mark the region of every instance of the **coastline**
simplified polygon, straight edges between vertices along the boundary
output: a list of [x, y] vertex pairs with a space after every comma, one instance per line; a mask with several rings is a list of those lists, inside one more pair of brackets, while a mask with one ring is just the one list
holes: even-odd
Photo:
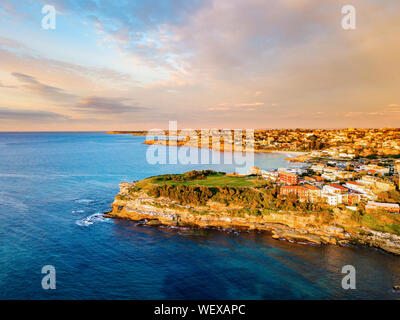
[[192, 143], [184, 141], [164, 140], [145, 140], [143, 144], [150, 145], [176, 146], [202, 148], [223, 152], [242, 152], [265, 153], [277, 153], [284, 154], [288, 155], [291, 160], [289, 161], [293, 161], [298, 158], [306, 155], [310, 152], [296, 151], [274, 150], [251, 149], [244, 147], [240, 151], [239, 149], [235, 150], [235, 146], [233, 146], [232, 150], [224, 150], [223, 144], [217, 147], [210, 144], [206, 146], [199, 144]]
[[120, 188], [121, 190], [111, 205], [112, 211], [104, 213], [105, 217], [127, 219], [135, 221], [148, 226], [158, 226], [165, 225], [178, 227], [230, 229], [267, 232], [276, 240], [285, 240], [291, 242], [318, 245], [362, 245], [380, 249], [396, 255], [400, 255], [400, 236], [394, 234], [372, 230], [343, 219], [343, 214], [335, 214], [334, 221], [327, 223], [321, 222], [318, 215], [303, 216], [295, 212], [272, 212], [265, 216], [253, 216], [249, 215], [239, 216], [228, 215], [218, 203], [211, 203], [207, 208], [203, 206], [181, 205], [165, 197], [157, 198], [152, 197], [143, 192], [131, 193], [127, 183], [121, 183]]
[[[292, 158], [303, 156], [309, 153], [304, 151], [296, 151], [274, 150], [268, 150], [254, 149], [249, 151], [256, 153], [277, 153], [286, 154], [289, 156], [295, 156]], [[106, 134], [128, 134], [136, 136], [156, 135], [156, 133], [148, 133], [144, 131], [107, 131]], [[174, 145], [176, 142], [168, 140], [145, 140], [143, 144], [152, 145], [163, 145], [167, 146]], [[197, 145], [198, 148], [206, 148], [223, 152], [224, 151], [223, 147], [215, 147], [210, 145], [206, 147], [201, 145]], [[196, 145], [189, 143], [185, 141], [177, 141], [176, 146], [196, 147]], [[233, 150], [234, 152], [239, 152], [243, 150]]]
[[291, 155], [296, 156], [302, 156], [308, 154], [308, 152], [294, 151], [287, 151], [281, 150], [277, 150], [275, 151], [271, 151], [271, 153], [279, 153]]

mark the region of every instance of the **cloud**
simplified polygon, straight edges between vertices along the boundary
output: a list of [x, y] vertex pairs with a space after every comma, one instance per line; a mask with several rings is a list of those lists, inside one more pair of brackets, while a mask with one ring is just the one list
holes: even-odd
[[112, 69], [103, 65], [99, 66], [90, 66], [73, 63], [54, 58], [52, 59], [29, 47], [17, 40], [3, 37], [0, 36], [0, 68], [4, 71], [28, 74], [32, 77], [46, 75], [49, 79], [55, 76], [60, 79], [68, 79], [66, 80], [75, 84], [78, 79], [79, 83], [83, 82], [86, 85], [91, 82], [96, 84], [105, 83], [109, 86], [136, 85], [140, 82], [135, 80], [131, 74]]
[[265, 103], [263, 102], [253, 102], [249, 103], [241, 103], [233, 104], [225, 103], [221, 103], [216, 107], [211, 107], [207, 109], [210, 111], [226, 111], [234, 109], [239, 110], [237, 109], [242, 109], [246, 111], [253, 111], [258, 110], [254, 107], [260, 107], [265, 105]]
[[99, 114], [116, 114], [136, 112], [144, 110], [144, 108], [138, 106], [132, 105], [127, 105], [123, 102], [130, 99], [122, 98], [110, 98], [102, 97], [90, 96], [88, 97], [82, 98], [80, 102], [76, 105], [75, 110], [82, 113]]
[[250, 103], [238, 103], [234, 104], [226, 103], [220, 103], [219, 105], [220, 107], [224, 107], [226, 106], [239, 108], [256, 107], [260, 107], [264, 105], [266, 103], [262, 102], [252, 102]]
[[238, 107], [257, 107], [262, 106], [265, 104], [262, 102], [255, 102], [253, 103], [246, 103], [236, 104], [233, 106]]
[[[159, 106], [158, 119], [164, 110], [183, 118], [189, 126], [214, 121], [219, 127], [233, 123], [259, 127], [308, 125], [315, 126], [383, 126], [387, 124], [382, 118], [398, 121], [396, 110], [397, 103], [400, 78], [399, 45], [400, 21], [397, 16], [400, 9], [400, 0], [352, 0], [357, 12], [357, 30], [346, 31], [341, 28], [341, 3], [337, 1], [303, 0], [175, 0], [124, 1], [116, 2], [97, 0], [52, 0], [58, 11], [67, 17], [68, 34], [59, 34], [61, 40], [70, 40], [72, 34], [77, 37], [71, 52], [58, 53], [54, 50], [40, 54], [19, 44], [26, 41], [26, 34], [38, 35], [37, 43], [46, 43], [45, 33], [31, 30], [31, 20], [15, 20], [16, 30], [30, 31], [13, 40], [0, 37], [0, 69], [7, 72], [17, 71], [32, 78], [19, 80], [26, 88], [47, 97], [60, 98], [60, 94], [74, 93], [77, 97], [67, 105], [81, 113], [96, 112], [105, 114], [118, 113], [120, 123], [130, 117], [126, 114], [138, 108], [137, 104], [125, 99], [97, 97], [140, 97], [140, 105]], [[130, 116], [151, 118], [151, 114], [131, 112]], [[81, 35], [75, 32], [82, 21], [87, 22]], [[311, 117], [320, 111], [326, 113], [317, 121]], [[100, 50], [91, 44], [108, 41]], [[80, 60], [79, 66], [61, 59]], [[112, 66], [115, 70], [102, 71], [102, 66]], [[24, 11], [27, 6], [12, 6], [16, 10]], [[141, 85], [133, 85], [132, 78], [141, 80]], [[385, 108], [385, 116], [375, 114]], [[232, 110], [228, 118], [223, 111]], [[228, 103], [218, 105], [219, 101]]]
[[172, 52], [167, 50], [164, 44], [174, 40], [178, 41], [174, 34], [170, 34], [167, 26], [173, 26], [184, 25], [193, 13], [210, 4], [211, 0], [166, 0], [162, 1], [156, 0], [136, 0], [116, 2], [110, 1], [98, 1], [86, 0], [82, 1], [60, 0], [53, 0], [52, 2], [56, 8], [65, 14], [76, 17], [80, 17], [97, 29], [97, 33], [102, 36], [98, 43], [113, 42], [118, 45], [120, 50], [123, 51], [141, 63], [156, 66], [161, 66], [176, 69], [176, 62], [172, 56]]
[[65, 93], [63, 89], [47, 85], [40, 82], [35, 78], [29, 75], [21, 73], [13, 72], [12, 75], [19, 81], [24, 84], [21, 86], [33, 93], [49, 99], [54, 100], [59, 102], [66, 99], [69, 100], [72, 98], [76, 98], [76, 96], [71, 94]]
[[56, 113], [46, 111], [36, 110], [29, 110], [19, 109], [19, 110], [0, 107], [0, 120], [29, 120], [33, 121], [40, 120], [66, 120], [70, 118], [67, 116]]
[[1, 36], [0, 37], [0, 47], [11, 49], [16, 50], [14, 49], [25, 50], [32, 50], [27, 47], [27, 46], [20, 42], [13, 39], [8, 38]]
[[227, 111], [232, 109], [228, 107], [227, 107], [211, 107], [207, 109], [210, 111]]
[[3, 81], [0, 81], [0, 88], [16, 88], [16, 86], [5, 85], [1, 82]]
[[389, 104], [388, 107], [395, 107], [393, 108], [397, 107], [400, 107], [400, 104]]

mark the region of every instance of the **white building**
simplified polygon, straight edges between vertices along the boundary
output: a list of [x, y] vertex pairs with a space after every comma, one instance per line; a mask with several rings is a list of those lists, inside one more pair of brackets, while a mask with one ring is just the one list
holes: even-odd
[[343, 187], [339, 185], [329, 184], [331, 185], [324, 185], [322, 191], [322, 193], [331, 194], [338, 194], [343, 193], [348, 191], [347, 188]]
[[324, 194], [323, 196], [326, 200], [326, 201], [329, 205], [336, 206], [341, 203], [342, 203], [342, 195], [340, 194]]
[[326, 172], [328, 173], [324, 173], [320, 176], [323, 178], [329, 181], [335, 181], [336, 179], [336, 175], [332, 173], [330, 173]]
[[365, 193], [365, 187], [362, 185], [356, 182], [350, 181], [345, 184], [345, 185], [347, 188], [361, 193]]
[[273, 181], [277, 181], [277, 180], [279, 176], [279, 172], [275, 171], [271, 171], [261, 170], [260, 169], [261, 175], [265, 180]]

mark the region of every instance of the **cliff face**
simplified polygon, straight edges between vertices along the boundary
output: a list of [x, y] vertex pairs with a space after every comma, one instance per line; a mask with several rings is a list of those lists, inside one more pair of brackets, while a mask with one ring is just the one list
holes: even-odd
[[266, 231], [271, 232], [273, 238], [320, 244], [360, 244], [379, 248], [392, 253], [400, 255], [400, 236], [389, 233], [379, 232], [362, 227], [339, 212], [335, 213], [333, 221], [325, 222], [315, 215], [302, 216], [295, 212], [277, 212], [266, 215], [258, 216], [245, 215], [241, 216], [233, 216], [229, 214], [226, 206], [212, 201], [203, 206], [185, 206], [166, 198], [157, 198], [151, 197], [144, 192], [131, 192], [132, 183], [121, 183], [119, 193], [112, 204], [112, 210], [106, 215], [110, 217], [131, 219], [137, 221], [144, 220], [147, 225], [164, 225], [206, 227], [231, 228]]

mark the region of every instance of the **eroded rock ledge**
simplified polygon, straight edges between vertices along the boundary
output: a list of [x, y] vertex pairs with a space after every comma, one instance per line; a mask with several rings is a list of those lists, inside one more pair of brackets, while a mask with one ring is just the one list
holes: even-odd
[[151, 197], [144, 192], [132, 192], [133, 183], [120, 183], [120, 191], [111, 206], [112, 210], [106, 214], [107, 217], [128, 219], [136, 221], [144, 220], [147, 225], [155, 225], [190, 226], [204, 228], [212, 227], [228, 229], [236, 229], [255, 230], [271, 232], [273, 238], [277, 239], [317, 244], [330, 244], [335, 245], [360, 244], [381, 249], [400, 256], [400, 236], [393, 234], [371, 230], [353, 223], [347, 223], [339, 214], [335, 214], [335, 220], [329, 224], [320, 223], [315, 215], [302, 216], [294, 212], [278, 212], [259, 217], [247, 215], [240, 217], [228, 215], [224, 207], [218, 203], [209, 203], [205, 206], [196, 207], [188, 205], [184, 206], [167, 198], [157, 198]]

